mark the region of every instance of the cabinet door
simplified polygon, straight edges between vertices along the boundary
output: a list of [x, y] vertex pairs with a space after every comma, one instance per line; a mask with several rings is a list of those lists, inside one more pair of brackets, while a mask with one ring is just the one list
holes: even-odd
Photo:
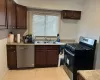
[[46, 65], [46, 55], [45, 50], [36, 50], [35, 53], [35, 67], [45, 67]]
[[58, 59], [59, 51], [57, 50], [47, 50], [46, 54], [47, 58], [46, 57], [47, 61], [47, 66], [57, 66], [58, 64]]
[[70, 11], [67, 10], [62, 12], [62, 17], [68, 19], [70, 19], [72, 17], [73, 13], [74, 12]]
[[80, 19], [81, 17], [81, 11], [76, 11], [74, 12], [73, 13], [73, 18], [76, 19]]
[[12, 0], [7, 0], [7, 20], [8, 28], [16, 28], [16, 11], [15, 2]]
[[20, 29], [26, 29], [27, 23], [27, 8], [23, 6], [17, 4], [16, 6], [17, 16], [17, 28]]
[[81, 11], [77, 11], [69, 10], [63, 10], [61, 14], [63, 19], [72, 19], [79, 20], [81, 17]]
[[7, 28], [6, 21], [6, 0], [0, 0], [0, 29], [2, 29]]
[[8, 68], [11, 69], [16, 69], [17, 67], [17, 60], [16, 51], [14, 50], [8, 50], [7, 53], [7, 58]]

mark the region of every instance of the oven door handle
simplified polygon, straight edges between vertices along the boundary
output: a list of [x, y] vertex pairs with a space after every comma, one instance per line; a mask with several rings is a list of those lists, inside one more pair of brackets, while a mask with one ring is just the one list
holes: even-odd
[[73, 56], [76, 56], [70, 52], [69, 51], [65, 49], [65, 51], [69, 54]]

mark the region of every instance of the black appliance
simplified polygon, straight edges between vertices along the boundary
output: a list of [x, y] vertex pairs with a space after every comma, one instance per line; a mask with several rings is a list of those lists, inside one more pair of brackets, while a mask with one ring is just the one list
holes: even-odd
[[66, 44], [65, 46], [64, 53], [64, 68], [71, 80], [77, 80], [77, 70], [89, 70], [93, 69], [94, 63], [94, 59], [96, 44], [96, 40], [84, 37], [80, 37], [79, 43]]
[[23, 42], [26, 43], [32, 43], [32, 35], [25, 35], [27, 36], [23, 36]]

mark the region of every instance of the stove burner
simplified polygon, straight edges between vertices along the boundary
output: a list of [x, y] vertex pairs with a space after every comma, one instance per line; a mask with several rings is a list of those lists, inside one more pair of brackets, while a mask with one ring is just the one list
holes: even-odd
[[67, 47], [73, 50], [89, 50], [91, 49], [87, 47], [80, 44], [66, 44]]

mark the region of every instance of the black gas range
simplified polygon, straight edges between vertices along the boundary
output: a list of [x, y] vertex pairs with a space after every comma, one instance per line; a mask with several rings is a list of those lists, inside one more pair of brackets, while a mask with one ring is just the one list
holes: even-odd
[[64, 60], [65, 64], [64, 62], [64, 68], [67, 73], [69, 76], [71, 80], [77, 80], [77, 70], [89, 70], [93, 69], [94, 62], [94, 58], [96, 45], [96, 40], [84, 37], [80, 37], [79, 43], [75, 43], [67, 44], [65, 45], [64, 54]]

